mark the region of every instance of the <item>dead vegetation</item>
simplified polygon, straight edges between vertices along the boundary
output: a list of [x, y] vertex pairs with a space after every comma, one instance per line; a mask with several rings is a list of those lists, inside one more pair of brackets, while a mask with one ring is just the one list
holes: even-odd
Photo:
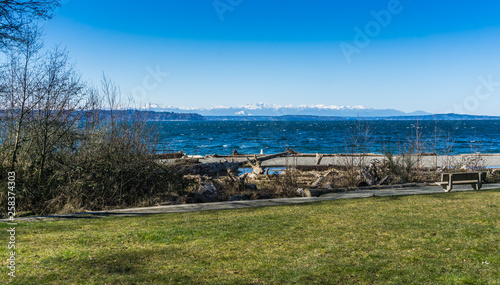
[[10, 53], [8, 64], [3, 67], [0, 79], [0, 176], [1, 185], [0, 200], [2, 213], [7, 210], [7, 172], [15, 172], [15, 192], [17, 211], [38, 214], [63, 213], [114, 208], [155, 205], [164, 201], [174, 194], [181, 194], [189, 183], [178, 169], [170, 166], [158, 164], [155, 157], [155, 132], [146, 123], [146, 119], [136, 112], [115, 112], [119, 109], [126, 109], [120, 97], [119, 88], [104, 76], [100, 90], [88, 86], [80, 79], [70, 63], [66, 52], [56, 49], [45, 54], [40, 54], [39, 31], [35, 29], [26, 31], [26, 43]]
[[[424, 167], [422, 163], [417, 162], [423, 158], [411, 154], [387, 155], [380, 159], [369, 159], [367, 154], [339, 155], [339, 157], [349, 157], [343, 160], [353, 162], [346, 165], [319, 165], [318, 161], [322, 160], [326, 155], [316, 155], [314, 165], [299, 165], [287, 166], [283, 171], [270, 174], [270, 169], [261, 163], [269, 158], [284, 157], [301, 157], [305, 155], [291, 150], [283, 153], [259, 157], [254, 154], [252, 158], [239, 154], [233, 157], [212, 155], [211, 157], [225, 158], [218, 163], [210, 163], [207, 169], [225, 169], [225, 171], [218, 171], [216, 175], [207, 175], [208, 171], [203, 175], [189, 175], [195, 186], [190, 188], [188, 196], [197, 197], [196, 201], [192, 199], [187, 202], [204, 202], [244, 200], [289, 197], [302, 197], [337, 191], [348, 191], [365, 187], [383, 188], [403, 184], [413, 185], [420, 184], [431, 184], [438, 181], [442, 172], [455, 172], [472, 171], [484, 168], [484, 159], [474, 156], [465, 157], [452, 167]], [[497, 170], [489, 171], [488, 180], [492, 182], [500, 180], [500, 175]], [[234, 168], [238, 165], [252, 170], [248, 172], [241, 173]], [[232, 159], [244, 157], [245, 161], [231, 161]], [[358, 163], [360, 156], [365, 164]], [[204, 168], [199, 165], [193, 168]]]

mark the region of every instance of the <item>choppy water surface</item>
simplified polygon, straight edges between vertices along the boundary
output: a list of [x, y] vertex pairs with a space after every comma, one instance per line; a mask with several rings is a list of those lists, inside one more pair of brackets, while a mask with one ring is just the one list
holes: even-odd
[[[355, 148], [351, 147], [353, 139], [367, 140], [367, 151], [375, 153], [383, 153], [384, 149], [396, 153], [410, 145], [418, 139], [422, 142], [424, 152], [457, 154], [474, 152], [495, 153], [500, 153], [500, 121], [385, 121], [332, 121], [324, 122], [320, 121], [280, 122], [267, 121], [263, 122], [209, 121], [203, 122], [151, 122], [160, 135], [160, 151], [183, 151], [189, 154], [231, 154], [235, 149], [240, 153], [258, 153], [262, 150], [266, 153], [282, 152], [287, 147], [303, 153], [341, 153], [350, 152]], [[358, 134], [368, 131], [368, 136]]]

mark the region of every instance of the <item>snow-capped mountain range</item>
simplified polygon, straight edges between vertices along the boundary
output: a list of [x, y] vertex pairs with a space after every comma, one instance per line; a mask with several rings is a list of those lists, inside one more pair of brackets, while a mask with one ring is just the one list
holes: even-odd
[[301, 105], [297, 106], [289, 105], [280, 105], [260, 103], [249, 104], [236, 107], [218, 106], [210, 108], [181, 108], [169, 106], [161, 106], [151, 103], [141, 108], [153, 111], [164, 112], [187, 113], [196, 113], [205, 116], [274, 116], [297, 115], [325, 116], [360, 117], [375, 117], [428, 115], [429, 113], [419, 111], [408, 113], [392, 109], [375, 109], [362, 106], [347, 106], [325, 105]]

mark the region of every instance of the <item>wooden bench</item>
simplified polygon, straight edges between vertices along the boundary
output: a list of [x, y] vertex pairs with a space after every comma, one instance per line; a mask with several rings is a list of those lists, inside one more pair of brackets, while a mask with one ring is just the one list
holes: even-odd
[[486, 177], [486, 172], [469, 172], [465, 173], [443, 173], [441, 176], [441, 181], [435, 184], [442, 186], [445, 192], [449, 192], [453, 189], [453, 185], [464, 184], [470, 184], [475, 191], [481, 189], [483, 181], [485, 181]]

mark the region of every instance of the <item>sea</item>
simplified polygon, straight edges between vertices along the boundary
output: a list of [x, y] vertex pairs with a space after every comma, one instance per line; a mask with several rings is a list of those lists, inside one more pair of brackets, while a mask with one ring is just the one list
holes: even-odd
[[473, 153], [500, 153], [500, 120], [444, 120], [440, 121], [380, 120], [366, 121], [347, 120], [343, 121], [181, 121], [148, 122], [157, 135], [158, 140], [157, 152], [161, 153], [182, 151], [189, 155], [204, 155], [208, 154], [229, 155], [235, 150], [241, 154], [269, 154], [282, 152], [289, 148], [301, 153], [389, 153], [416, 152], [435, 153], [441, 155], [451, 155]]

